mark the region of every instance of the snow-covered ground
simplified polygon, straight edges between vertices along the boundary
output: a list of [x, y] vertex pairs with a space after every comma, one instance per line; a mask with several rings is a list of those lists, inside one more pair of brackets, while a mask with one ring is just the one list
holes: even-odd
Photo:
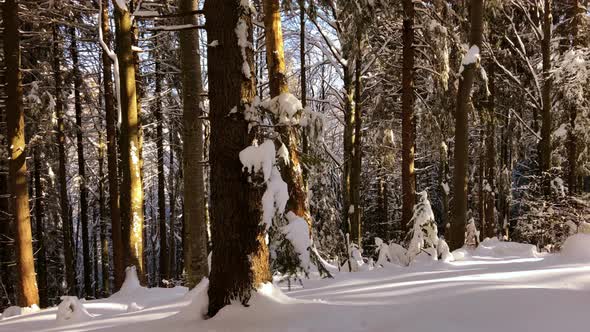
[[0, 331], [22, 332], [111, 331], [136, 332], [209, 331], [449, 331], [457, 332], [490, 331], [587, 331], [590, 327], [588, 316], [590, 305], [590, 235], [579, 234], [561, 255], [538, 254], [531, 246], [486, 240], [476, 251], [463, 251], [464, 259], [450, 263], [422, 261], [407, 268], [391, 265], [370, 271], [350, 273], [336, 273], [334, 279], [306, 280], [303, 288], [283, 292], [271, 285], [265, 285], [253, 298], [249, 308], [236, 304], [223, 308], [213, 319], [201, 320], [198, 313], [206, 306], [205, 282], [187, 294], [186, 288], [178, 287], [170, 289], [146, 289], [129, 282], [123, 291], [107, 299], [81, 302], [90, 315], [75, 316], [71, 321], [56, 320], [57, 307], [0, 320]]

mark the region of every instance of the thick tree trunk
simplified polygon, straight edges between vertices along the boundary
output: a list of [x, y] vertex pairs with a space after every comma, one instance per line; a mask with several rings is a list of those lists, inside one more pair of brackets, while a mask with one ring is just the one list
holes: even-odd
[[542, 54], [543, 76], [542, 99], [541, 128], [541, 139], [539, 143], [539, 164], [541, 173], [547, 172], [551, 167], [551, 139], [552, 117], [551, 113], [552, 105], [551, 93], [552, 91], [551, 64], [551, 60], [552, 18], [552, 0], [544, 0], [544, 10], [542, 27], [543, 29], [543, 38], [541, 48]]
[[403, 10], [404, 14], [402, 35], [403, 43], [402, 58], [403, 56], [402, 79], [402, 184], [402, 223], [403, 227], [407, 232], [409, 223], [412, 217], [415, 203], [416, 180], [414, 167], [415, 139], [416, 123], [414, 113], [414, 48], [413, 44], [414, 40], [414, 4], [412, 0], [403, 0]]
[[[181, 30], [179, 38], [181, 53], [183, 105], [183, 159], [184, 203], [191, 202], [184, 205], [185, 239], [185, 267], [187, 275], [187, 287], [192, 288], [204, 277], [208, 275], [207, 248], [207, 241], [205, 211], [206, 207], [203, 171], [203, 129], [201, 103], [201, 96], [203, 92], [202, 84], [199, 43], [199, 35], [197, 30]], [[198, 0], [179, 0], [179, 11], [184, 12], [195, 11], [198, 7]], [[183, 24], [198, 24], [196, 16], [185, 16]]]
[[155, 42], [156, 53], [154, 57], [155, 61], [155, 107], [154, 112], [156, 124], [156, 138], [158, 178], [158, 213], [159, 235], [159, 242], [160, 246], [159, 253], [159, 268], [158, 285], [163, 286], [163, 280], [169, 278], [168, 268], [169, 266], [168, 258], [169, 260], [167, 241], [166, 212], [165, 182], [164, 163], [164, 148], [163, 125], [161, 97], [161, 85], [160, 62], [157, 52], [158, 43], [156, 37]]
[[144, 221], [141, 158], [141, 136], [138, 113], [135, 65], [134, 55], [132, 50], [133, 38], [131, 15], [127, 8], [120, 8], [115, 4], [117, 15], [117, 53], [120, 71], [121, 93], [121, 113], [122, 117], [120, 145], [123, 180], [120, 187], [121, 199], [121, 218], [124, 234], [123, 240], [126, 266], [132, 265], [136, 267], [140, 282], [145, 283], [143, 252], [143, 227]]
[[29, 197], [27, 183], [25, 129], [20, 66], [20, 43], [18, 9], [17, 0], [6, 0], [2, 6], [4, 37], [4, 52], [6, 69], [5, 73], [6, 81], [6, 111], [7, 139], [9, 159], [8, 191], [10, 195], [10, 206], [15, 227], [16, 257], [18, 276], [18, 306], [25, 307], [40, 303], [37, 286], [34, 262], [29, 205]]
[[92, 296], [92, 277], [90, 251], [90, 246], [88, 218], [88, 193], [86, 187], [85, 165], [83, 137], [82, 112], [82, 104], [80, 92], [82, 81], [81, 75], [79, 67], [76, 32], [74, 27], [70, 27], [70, 35], [71, 41], [70, 54], [72, 59], [72, 63], [74, 75], [74, 97], [76, 125], [77, 150], [78, 164], [78, 176], [80, 196], [79, 207], [79, 217], [81, 221], [82, 233], [83, 264], [84, 270], [83, 278], [84, 282], [84, 295], [88, 296]]
[[[248, 8], [241, 7], [239, 2], [232, 0], [209, 0], [204, 3], [207, 24], [208, 40], [217, 40], [222, 47], [208, 47], [208, 61], [211, 132], [210, 145], [211, 189], [212, 268], [210, 273], [209, 298], [209, 316], [213, 316], [232, 300], [238, 300], [245, 304], [249, 301], [252, 289], [271, 280], [268, 248], [265, 242], [265, 229], [261, 222], [262, 213], [261, 198], [264, 190], [263, 186], [254, 187], [243, 172], [241, 163], [238, 156], [240, 151], [250, 145], [249, 126], [243, 115], [244, 108], [252, 102], [256, 93], [253, 68], [253, 52], [251, 48], [239, 46], [235, 28], [239, 22], [247, 27], [247, 39], [252, 43], [252, 14]], [[228, 111], [237, 106], [239, 111], [228, 117]], [[249, 76], [243, 72], [245, 62], [250, 68]]]
[[41, 160], [39, 154], [38, 148], [34, 148], [34, 168], [35, 206], [36, 237], [37, 241], [37, 270], [38, 272], [37, 277], [40, 303], [38, 304], [42, 308], [48, 307], [48, 294], [47, 271], [47, 256], [44, 235], [45, 231], [44, 218], [44, 202], [43, 187], [41, 181]]
[[66, 288], [65, 293], [72, 296], [76, 293], [77, 283], [73, 244], [73, 228], [67, 191], [66, 154], [66, 144], [64, 130], [64, 109], [62, 93], [63, 88], [61, 74], [61, 65], [60, 60], [62, 52], [59, 46], [59, 27], [54, 24], [52, 33], [53, 35], [53, 59], [52, 68], [54, 77], [55, 93], [55, 112], [57, 120], [56, 135], [59, 161], [58, 170], [60, 201], [60, 205], [62, 224]]
[[[465, 241], [465, 227], [467, 219], [467, 206], [468, 166], [469, 162], [468, 147], [468, 115], [470, 107], [470, 95], [475, 76], [476, 63], [471, 63], [463, 66], [462, 74], [459, 80], [459, 88], [458, 92], [455, 119], [454, 188], [454, 206], [453, 221], [451, 225], [450, 248], [453, 250], [462, 247]], [[473, 0], [471, 3], [471, 32], [470, 41], [471, 47], [477, 46], [481, 51], [483, 23], [483, 0]]]
[[[102, 52], [103, 76], [105, 105], [107, 157], [107, 163], [109, 190], [109, 205], [110, 211], [113, 254], [114, 286], [113, 291], [118, 290], [122, 285], [124, 278], [124, 255], [122, 233], [119, 203], [119, 185], [118, 166], [117, 143], [117, 130], [116, 128], [117, 116], [114, 104], [113, 84], [112, 75], [111, 62], [108, 55], [105, 51]], [[111, 35], [109, 23], [108, 6], [108, 0], [100, 0], [102, 3], [102, 14], [101, 27], [103, 34], [104, 41], [107, 45], [111, 46]]]

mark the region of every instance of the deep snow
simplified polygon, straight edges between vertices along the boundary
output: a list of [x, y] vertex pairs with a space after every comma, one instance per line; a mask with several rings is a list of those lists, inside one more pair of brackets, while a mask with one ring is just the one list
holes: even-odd
[[590, 252], [590, 245], [580, 247], [580, 243], [590, 244], [590, 235], [578, 235], [575, 244], [577, 255], [539, 254], [532, 246], [485, 240], [477, 250], [462, 250], [463, 258], [450, 263], [432, 261], [403, 267], [390, 264], [370, 271], [350, 273], [336, 273], [334, 279], [304, 280], [304, 288], [283, 292], [268, 283], [253, 298], [249, 308], [234, 304], [223, 309], [213, 318], [205, 321], [199, 318], [206, 305], [206, 280], [189, 293], [182, 287], [167, 289], [147, 289], [134, 285], [107, 299], [81, 302], [92, 317], [85, 321], [66, 324], [56, 322], [57, 307], [0, 320], [0, 332], [33, 331], [37, 332], [70, 331], [122, 331], [127, 332], [220, 331], [458, 331], [584, 331], [588, 329], [588, 308], [590, 304], [590, 255], [581, 255], [579, 250]]

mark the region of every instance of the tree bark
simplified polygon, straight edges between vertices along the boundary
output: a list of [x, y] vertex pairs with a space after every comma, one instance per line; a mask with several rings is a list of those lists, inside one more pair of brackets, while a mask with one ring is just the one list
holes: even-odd
[[[248, 177], [242, 171], [242, 165], [238, 156], [240, 151], [250, 145], [249, 126], [243, 115], [244, 108], [252, 102], [256, 93], [253, 68], [253, 49], [246, 47], [240, 48], [235, 30], [237, 23], [245, 24], [247, 28], [247, 39], [252, 43], [252, 14], [249, 8], [241, 6], [239, 2], [232, 0], [206, 0], [204, 9], [207, 23], [208, 40], [217, 40], [220, 46], [208, 48], [208, 61], [211, 135], [210, 140], [211, 200], [212, 267], [210, 275], [208, 316], [213, 316], [223, 307], [235, 299], [245, 304], [249, 301], [252, 289], [271, 280], [268, 248], [265, 242], [265, 229], [261, 222], [262, 213], [261, 200], [264, 186], [255, 186], [248, 182]], [[244, 62], [250, 67], [250, 73], [246, 76], [242, 71]], [[237, 106], [239, 111], [228, 117], [228, 111]]]
[[495, 104], [495, 95], [496, 91], [495, 84], [495, 63], [491, 62], [488, 75], [489, 79], [489, 85], [490, 95], [488, 98], [487, 110], [488, 109], [486, 144], [486, 178], [489, 188], [486, 192], [485, 214], [486, 228], [487, 230], [483, 236], [491, 238], [495, 236], [497, 232], [496, 213], [496, 127]]
[[102, 133], [99, 132], [98, 170], [99, 180], [98, 184], [99, 204], [99, 210], [100, 216], [99, 220], [100, 226], [101, 260], [102, 288], [102, 295], [106, 297], [110, 294], [109, 254], [109, 247], [107, 231], [107, 215], [105, 205], [104, 178], [104, 164], [105, 146]]
[[33, 152], [34, 168], [35, 205], [34, 203], [35, 211], [36, 233], [38, 255], [37, 256], [37, 277], [40, 303], [38, 304], [42, 308], [46, 308], [48, 305], [48, 294], [47, 271], [47, 255], [44, 235], [45, 231], [44, 218], [44, 200], [43, 187], [41, 181], [41, 162], [37, 146]]
[[403, 9], [404, 13], [402, 37], [403, 42], [402, 59], [403, 63], [402, 72], [402, 182], [402, 225], [404, 230], [408, 231], [408, 225], [412, 217], [415, 203], [416, 180], [414, 167], [415, 139], [416, 123], [414, 113], [414, 8], [414, 4], [412, 0], [403, 0]]
[[[300, 38], [300, 75], [301, 97], [301, 103], [304, 110], [307, 106], [307, 93], [306, 60], [305, 55], [306, 51], [305, 38], [306, 33], [305, 24], [306, 23], [305, 16], [305, 0], [299, 0]], [[303, 128], [302, 141], [302, 151], [303, 155], [307, 155], [309, 153], [308, 130], [307, 128]], [[303, 179], [305, 188], [307, 188], [308, 174], [308, 169], [304, 167], [303, 172]]]
[[174, 138], [173, 132], [175, 132], [172, 119], [172, 115], [169, 119], [169, 176], [168, 180], [169, 188], [168, 195], [169, 193], [170, 219], [170, 239], [169, 262], [170, 265], [168, 270], [171, 278], [178, 278], [177, 273], [176, 246], [176, 206], [175, 179], [176, 173], [174, 165]]
[[[192, 288], [204, 277], [208, 275], [207, 248], [207, 240], [205, 214], [206, 204], [203, 171], [203, 129], [201, 103], [201, 96], [203, 92], [202, 83], [199, 44], [199, 32], [195, 30], [184, 30], [179, 32], [179, 39], [181, 51], [183, 109], [183, 170], [184, 192], [185, 254], [184, 259], [187, 276], [187, 287]], [[184, 12], [196, 10], [199, 2], [195, 0], [179, 0], [179, 11]], [[196, 16], [186, 16], [183, 23], [196, 25], [198, 21]]]
[[[471, 89], [475, 78], [476, 62], [471, 64], [463, 65], [464, 69], [459, 80], [459, 88], [457, 96], [457, 103], [455, 117], [455, 128], [454, 177], [454, 199], [453, 220], [450, 231], [450, 247], [453, 251], [463, 246], [465, 241], [465, 227], [467, 219], [467, 206], [468, 166], [469, 162], [468, 147], [468, 118]], [[472, 47], [477, 46], [481, 51], [483, 23], [483, 0], [473, 0], [471, 3], [471, 28], [470, 43]]]
[[351, 139], [352, 146], [350, 178], [350, 204], [353, 208], [350, 221], [351, 227], [350, 237], [351, 241], [357, 244], [361, 249], [362, 245], [362, 229], [360, 198], [362, 155], [361, 145], [362, 141], [361, 129], [362, 121], [361, 115], [362, 97], [361, 70], [362, 57], [361, 42], [361, 34], [357, 30], [356, 43], [356, 48], [357, 52], [355, 60], [354, 112], [352, 117], [353, 133]]
[[[102, 55], [105, 110], [106, 128], [107, 161], [109, 198], [109, 204], [111, 223], [111, 232], [113, 251], [113, 260], [114, 280], [113, 291], [119, 290], [123, 282], [125, 266], [119, 202], [119, 183], [118, 166], [117, 143], [117, 128], [116, 130], [117, 115], [114, 104], [113, 84], [111, 62], [107, 53], [103, 50]], [[102, 14], [101, 27], [103, 34], [104, 42], [110, 46], [112, 37], [109, 24], [108, 5], [109, 0], [100, 0], [102, 3]]]
[[[297, 127], [284, 125], [280, 125], [276, 128], [281, 137], [281, 141], [287, 148], [289, 152], [289, 164], [281, 164], [281, 176], [288, 186], [289, 197], [285, 211], [286, 213], [291, 212], [307, 221], [310, 231], [312, 222], [307, 203], [307, 191], [304, 184], [300, 153], [301, 139], [301, 135]], [[271, 98], [276, 97], [283, 93], [288, 93], [289, 89], [286, 74], [286, 69], [285, 64], [279, 0], [263, 0], [266, 48], [270, 93]]]
[[70, 36], [71, 40], [70, 53], [72, 59], [72, 63], [74, 75], [74, 89], [76, 128], [79, 186], [80, 194], [79, 209], [81, 224], [83, 260], [84, 274], [83, 273], [84, 287], [84, 295], [88, 296], [92, 295], [92, 272], [90, 252], [90, 246], [88, 218], [88, 193], [86, 187], [85, 164], [83, 138], [82, 111], [82, 104], [80, 92], [82, 81], [79, 65], [77, 45], [77, 39], [76, 32], [74, 27], [70, 27]]
[[144, 221], [141, 158], [141, 135], [139, 123], [136, 84], [135, 61], [132, 49], [133, 37], [131, 14], [127, 8], [119, 8], [115, 2], [117, 17], [117, 56], [119, 61], [121, 89], [121, 114], [122, 118], [120, 147], [123, 179], [120, 189], [121, 199], [121, 219], [125, 238], [123, 242], [125, 254], [125, 261], [127, 266], [134, 265], [137, 269], [138, 276], [141, 282], [145, 283], [143, 251], [143, 227]]
[[29, 210], [29, 197], [27, 183], [26, 151], [24, 113], [22, 94], [20, 63], [20, 40], [18, 10], [17, 0], [6, 0], [2, 6], [4, 37], [4, 52], [6, 69], [5, 73], [6, 81], [6, 101], [5, 107], [7, 111], [6, 121], [7, 129], [7, 139], [9, 158], [9, 168], [8, 183], [10, 198], [10, 205], [15, 228], [16, 254], [18, 277], [18, 306], [25, 307], [40, 303], [36, 280], [33, 252], [30, 215]]
[[541, 128], [541, 139], [539, 143], [539, 164], [541, 173], [548, 172], [551, 167], [551, 138], [552, 118], [551, 114], [552, 104], [551, 94], [552, 90], [551, 65], [551, 51], [552, 13], [552, 0], [544, 0], [544, 7], [542, 29], [543, 27], [543, 38], [541, 47], [542, 53], [543, 76], [542, 99]]
[[59, 163], [58, 170], [60, 201], [60, 205], [62, 224], [64, 255], [64, 260], [66, 287], [65, 292], [69, 295], [74, 295], [77, 289], [76, 266], [74, 258], [73, 239], [73, 227], [67, 190], [66, 153], [66, 144], [64, 130], [64, 109], [62, 93], [63, 88], [61, 74], [61, 50], [59, 46], [59, 27], [54, 24], [52, 29], [53, 41], [53, 59], [52, 68], [54, 77], [55, 93], [55, 112], [57, 120], [56, 133]]

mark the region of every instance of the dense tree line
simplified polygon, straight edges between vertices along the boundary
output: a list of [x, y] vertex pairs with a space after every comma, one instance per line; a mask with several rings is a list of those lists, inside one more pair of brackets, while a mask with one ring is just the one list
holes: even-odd
[[92, 299], [111, 295], [123, 285], [126, 267], [135, 266], [142, 285], [168, 287], [179, 284], [193, 288], [205, 277], [209, 277], [209, 317], [234, 300], [247, 304], [253, 289], [277, 276], [292, 281], [316, 272], [329, 278], [328, 262], [351, 271], [355, 251], [371, 257], [376, 237], [411, 246], [412, 222], [421, 205], [432, 204], [437, 226], [453, 250], [472, 243], [470, 225], [476, 225], [481, 238], [494, 237], [532, 243], [547, 250], [557, 250], [572, 224], [580, 223], [590, 189], [590, 32], [587, 0], [525, 0], [417, 1], [354, 0], [290, 1], [268, 0], [130, 0], [58, 1], [2, 0], [0, 96], [2, 153], [0, 175], [0, 306], [56, 305], [63, 293]]

